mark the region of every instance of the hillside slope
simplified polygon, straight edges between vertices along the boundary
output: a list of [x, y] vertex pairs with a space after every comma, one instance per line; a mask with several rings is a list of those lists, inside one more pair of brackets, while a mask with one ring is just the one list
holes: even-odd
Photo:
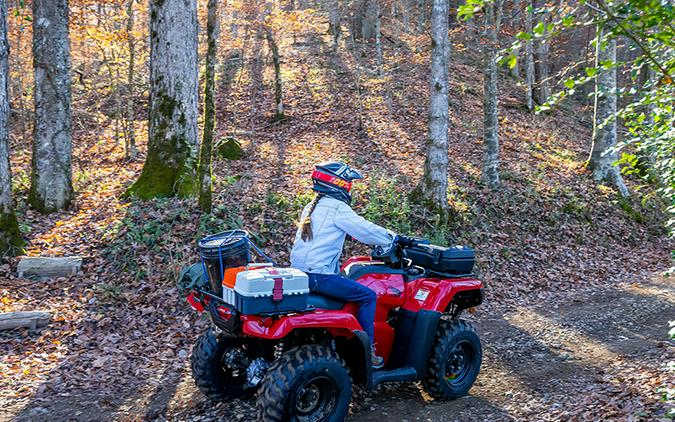
[[[14, 278], [14, 262], [3, 265], [1, 311], [39, 308], [55, 312], [53, 325], [38, 333], [16, 332], [0, 336], [3, 378], [0, 382], [1, 417], [38, 420], [50, 413], [86, 420], [89, 414], [75, 409], [89, 403], [106, 419], [152, 418], [198, 412], [208, 406], [191, 385], [187, 370], [190, 347], [207, 322], [195, 319], [175, 287], [174, 276], [183, 265], [197, 260], [193, 241], [207, 233], [234, 227], [247, 228], [262, 247], [280, 262], [287, 262], [298, 211], [311, 198], [309, 174], [314, 163], [331, 158], [345, 160], [364, 171], [368, 179], [355, 190], [357, 210], [400, 233], [429, 236], [438, 243], [464, 243], [477, 249], [477, 272], [487, 285], [487, 303], [474, 317], [490, 329], [489, 320], [516, 307], [566, 305], [609, 290], [621, 296], [624, 289], [647, 282], [654, 272], [668, 269], [673, 245], [666, 237], [655, 205], [621, 201], [612, 189], [595, 185], [583, 168], [590, 141], [589, 110], [577, 104], [548, 116], [532, 116], [522, 106], [518, 87], [505, 75], [501, 78], [500, 129], [503, 189], [492, 193], [479, 183], [482, 148], [481, 73], [470, 48], [462, 48], [464, 40], [455, 35], [450, 74], [450, 194], [453, 216], [448, 226], [439, 226], [434, 216], [408, 201], [407, 196], [420, 176], [425, 152], [428, 44], [426, 37], [397, 39], [385, 45], [386, 65], [382, 79], [375, 76], [370, 50], [331, 55], [322, 37], [309, 33], [301, 43], [283, 46], [283, 74], [288, 120], [273, 123], [273, 79], [268, 66], [263, 81], [255, 81], [246, 63], [229, 93], [218, 96], [219, 133], [234, 133], [245, 145], [246, 157], [239, 161], [215, 160], [214, 215], [201, 216], [194, 201], [167, 199], [144, 203], [120, 201], [119, 196], [140, 173], [142, 162], [125, 163], [121, 146], [110, 143], [110, 134], [79, 128], [75, 141], [77, 205], [73, 210], [44, 217], [26, 209], [24, 200], [18, 206], [31, 255], [81, 254], [86, 258], [82, 275], [38, 284]], [[25, 149], [14, 156], [14, 172], [18, 193], [26, 195], [30, 159]], [[655, 386], [638, 394], [636, 401], [655, 406]], [[643, 364], [657, 386], [664, 383], [654, 365], [656, 358]], [[237, 401], [224, 419], [248, 419]], [[491, 333], [486, 338], [494, 344], [509, 337]], [[346, 253], [366, 251], [361, 246], [349, 244]], [[597, 315], [586, 312], [584, 322], [593, 323]], [[503, 350], [497, 347], [489, 359], [497, 359]], [[638, 385], [639, 377], [625, 385]], [[520, 320], [534, 324], [535, 318]]]

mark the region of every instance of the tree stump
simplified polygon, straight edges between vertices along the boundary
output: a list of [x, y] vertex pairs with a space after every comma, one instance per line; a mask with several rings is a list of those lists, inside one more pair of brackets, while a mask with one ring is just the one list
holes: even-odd
[[28, 311], [30, 312], [9, 312], [0, 314], [0, 330], [8, 330], [23, 327], [33, 330], [37, 328], [42, 327], [48, 324], [50, 320], [50, 314], [46, 312]]
[[67, 276], [75, 274], [81, 269], [82, 259], [78, 256], [72, 257], [22, 257], [19, 262], [17, 269], [18, 277], [27, 278], [35, 277], [41, 279], [53, 278]]

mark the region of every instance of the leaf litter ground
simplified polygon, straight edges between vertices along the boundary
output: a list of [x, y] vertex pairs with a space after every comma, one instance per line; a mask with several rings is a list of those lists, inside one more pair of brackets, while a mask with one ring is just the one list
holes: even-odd
[[[120, 201], [120, 195], [139, 173], [143, 162], [128, 162], [108, 133], [94, 135], [84, 129], [75, 134], [77, 204], [69, 211], [43, 217], [18, 203], [31, 255], [81, 255], [86, 259], [80, 275], [43, 282], [15, 278], [15, 260], [1, 266], [0, 311], [43, 309], [53, 314], [51, 325], [34, 333], [22, 330], [1, 333], [0, 420], [255, 420], [254, 401], [240, 400], [219, 404], [210, 403], [193, 387], [189, 372], [190, 347], [209, 324], [189, 310], [174, 283], [179, 268], [196, 260], [194, 241], [205, 233], [243, 225], [278, 262], [287, 262], [298, 210], [310, 197], [308, 175], [313, 163], [330, 158], [347, 160], [370, 176], [357, 192], [359, 210], [393, 228], [419, 234], [437, 233], [435, 217], [404, 201], [420, 174], [424, 157], [427, 86], [428, 39], [411, 37], [386, 45], [384, 77], [377, 77], [368, 51], [331, 55], [320, 37], [308, 36], [308, 42], [285, 48], [284, 76], [288, 121], [272, 122], [272, 78], [267, 68], [263, 81], [252, 80], [246, 63], [239, 79], [218, 105], [220, 134], [236, 133], [246, 146], [247, 157], [238, 162], [214, 161], [216, 211], [211, 217], [201, 215], [190, 200], [163, 200], [146, 203]], [[450, 197], [454, 219], [436, 240], [469, 244], [478, 250], [477, 270], [487, 286], [487, 303], [471, 317], [484, 341], [484, 369], [469, 397], [451, 402], [434, 402], [415, 384], [391, 384], [370, 394], [357, 387], [349, 419], [357, 421], [388, 417], [398, 420], [651, 420], [664, 417], [668, 405], [660, 401], [662, 389], [673, 384], [663, 365], [673, 358], [673, 344], [667, 340], [667, 321], [675, 315], [674, 280], [653, 276], [669, 267], [672, 245], [660, 227], [661, 216], [653, 204], [622, 203], [610, 189], [594, 185], [582, 167], [590, 135], [588, 111], [577, 105], [549, 116], [532, 116], [523, 110], [519, 88], [503, 76], [500, 112], [503, 190], [494, 194], [479, 184], [481, 152], [481, 75], [470, 54], [456, 53], [450, 68]], [[29, 152], [20, 150], [13, 159], [15, 180], [28, 180]], [[365, 249], [349, 243], [345, 253], [362, 253]], [[27, 186], [18, 184], [17, 190], [25, 196]]]

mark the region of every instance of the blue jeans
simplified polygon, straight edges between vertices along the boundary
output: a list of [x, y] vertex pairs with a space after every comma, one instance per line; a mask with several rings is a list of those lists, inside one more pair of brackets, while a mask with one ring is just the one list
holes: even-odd
[[360, 305], [356, 318], [370, 339], [371, 347], [374, 342], [374, 322], [376, 307], [376, 293], [369, 288], [340, 274], [313, 274], [308, 274], [309, 280], [309, 287], [311, 291], [322, 295], [350, 302], [356, 302]]

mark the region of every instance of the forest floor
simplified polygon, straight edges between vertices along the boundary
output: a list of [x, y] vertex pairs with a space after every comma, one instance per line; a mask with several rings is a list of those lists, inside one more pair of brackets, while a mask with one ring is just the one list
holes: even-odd
[[[17, 207], [29, 255], [81, 255], [85, 260], [80, 275], [43, 282], [16, 278], [16, 259], [0, 265], [0, 311], [41, 310], [52, 312], [52, 324], [35, 332], [22, 330], [0, 333], [0, 420], [254, 420], [253, 401], [209, 404], [190, 380], [189, 360], [192, 343], [209, 324], [190, 310], [174, 283], [179, 268], [196, 260], [194, 240], [207, 233], [235, 227], [246, 227], [268, 254], [286, 263], [299, 209], [310, 199], [308, 175], [312, 164], [330, 158], [344, 159], [365, 171], [368, 180], [357, 188], [355, 206], [360, 213], [401, 233], [429, 236], [434, 242], [471, 244], [478, 251], [476, 271], [486, 285], [486, 302], [471, 318], [484, 342], [485, 356], [482, 372], [469, 397], [451, 402], [433, 402], [414, 384], [393, 384], [368, 393], [356, 388], [350, 418], [360, 421], [386, 417], [392, 420], [599, 420], [652, 420], [664, 417], [668, 404], [660, 401], [662, 388], [673, 387], [673, 378], [664, 365], [673, 358], [673, 344], [668, 338], [668, 319], [675, 319], [675, 280], [658, 276], [672, 266], [673, 243], [663, 231], [663, 217], [649, 187], [628, 176], [628, 187], [640, 190], [646, 200], [621, 200], [611, 188], [594, 184], [584, 166], [590, 138], [588, 105], [574, 103], [550, 115], [533, 116], [522, 107], [521, 89], [504, 74], [500, 80], [500, 126], [502, 189], [492, 193], [480, 183], [482, 121], [480, 69], [459, 38], [453, 40], [450, 89], [450, 199], [454, 218], [445, 226], [406, 199], [420, 176], [425, 149], [429, 40], [425, 37], [396, 40], [396, 45], [386, 44], [384, 77], [376, 76], [370, 54], [330, 53], [321, 39], [310, 35], [305, 41], [283, 47], [287, 121], [274, 123], [270, 66], [257, 78], [254, 66], [245, 66], [230, 89], [221, 88], [218, 114], [220, 135], [236, 133], [245, 145], [246, 157], [239, 161], [214, 160], [215, 209], [211, 216], [199, 213], [193, 200], [166, 199], [146, 202], [120, 200], [121, 193], [140, 173], [145, 146], [144, 123], [137, 121], [141, 158], [133, 163], [125, 160], [121, 144], [115, 142], [105, 116], [75, 112], [74, 175], [77, 201], [70, 210], [42, 217], [25, 206], [31, 166], [27, 141], [15, 138], [12, 159]], [[345, 254], [364, 252], [363, 248], [349, 243]]]
[[[478, 313], [469, 317], [480, 335], [485, 350], [481, 372], [468, 397], [452, 401], [433, 401], [417, 383], [396, 383], [385, 385], [371, 393], [355, 386], [349, 421], [391, 420], [400, 421], [487, 421], [529, 420], [536, 421], [579, 420], [666, 420], [667, 407], [661, 400], [659, 389], [668, 379], [661, 365], [675, 358], [675, 349], [667, 337], [668, 325], [665, 316], [675, 315], [675, 279], [658, 278], [646, 283], [629, 283], [611, 288], [580, 292], [559, 292], [552, 303], [534, 303], [521, 307], [495, 307], [495, 311]], [[105, 420], [201, 420], [256, 421], [255, 399], [216, 403], [208, 401], [192, 383], [186, 357], [179, 352], [175, 358], [177, 365], [164, 365], [164, 372], [149, 379], [136, 379], [129, 385], [99, 389], [86, 384], [75, 388], [59, 389], [59, 378], [52, 377], [29, 398], [1, 403], [0, 420], [33, 421], [72, 420], [76, 421]], [[95, 378], [96, 365], [79, 380], [86, 383], [89, 377]]]

